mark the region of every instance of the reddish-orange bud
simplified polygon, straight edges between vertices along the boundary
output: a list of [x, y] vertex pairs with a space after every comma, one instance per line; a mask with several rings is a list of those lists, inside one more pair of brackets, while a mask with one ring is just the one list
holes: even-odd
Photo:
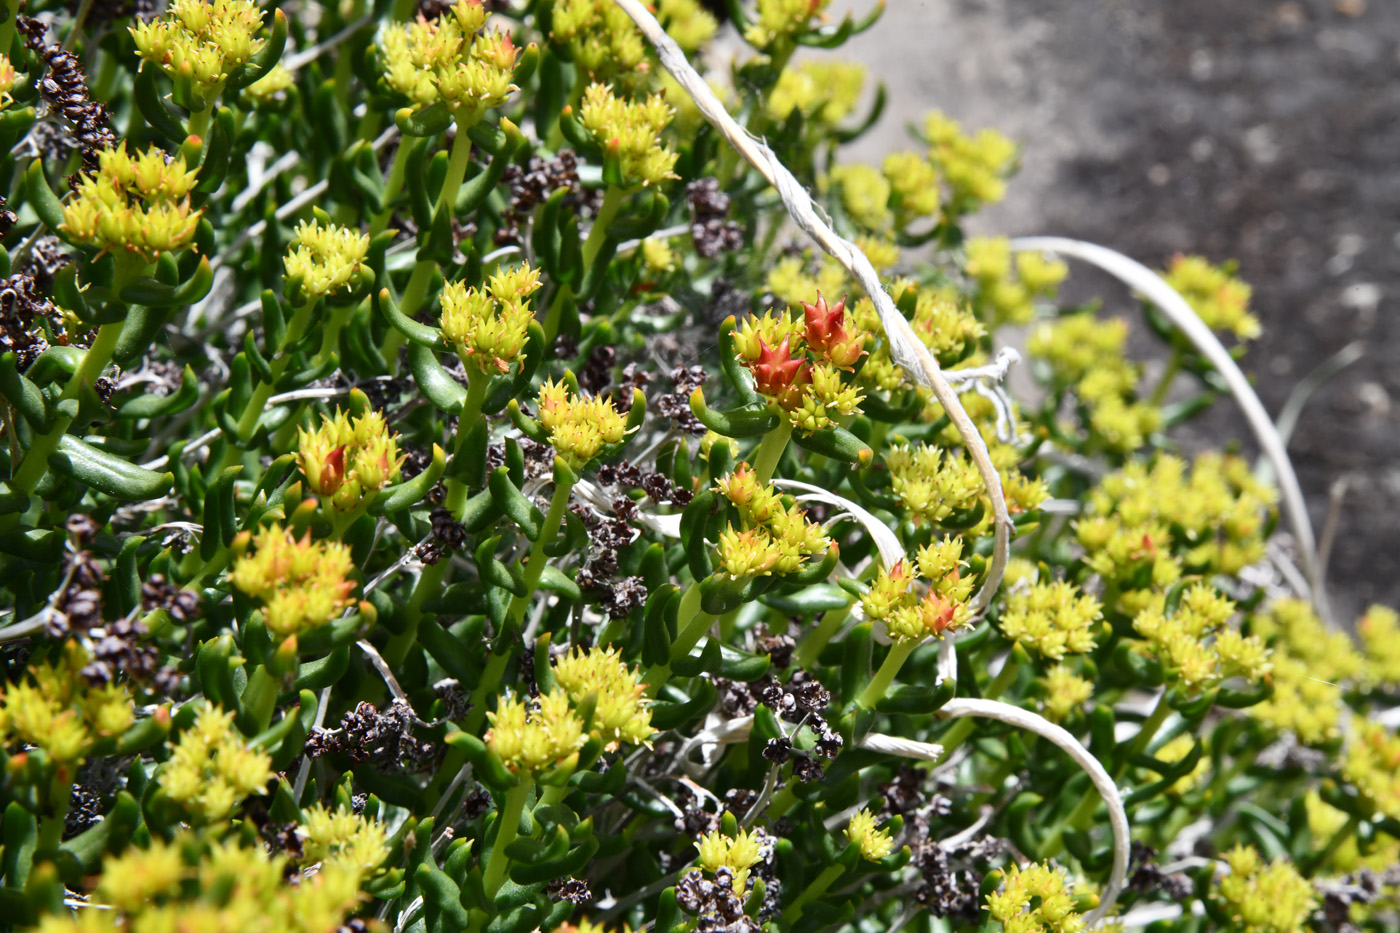
[[792, 359], [791, 355], [790, 338], [786, 335], [776, 349], [767, 346], [760, 337], [759, 341], [760, 351], [758, 359], [750, 365], [759, 391], [771, 397], [780, 397], [784, 391], [798, 382], [807, 362], [804, 358]]
[[330, 494], [338, 490], [344, 480], [345, 472], [345, 445], [341, 445], [333, 450], [327, 457], [319, 477], [319, 485], [324, 494]]
[[834, 343], [844, 342], [849, 339], [844, 327], [845, 298], [830, 307], [819, 291], [816, 304], [803, 303], [807, 343], [819, 352], [825, 352]]

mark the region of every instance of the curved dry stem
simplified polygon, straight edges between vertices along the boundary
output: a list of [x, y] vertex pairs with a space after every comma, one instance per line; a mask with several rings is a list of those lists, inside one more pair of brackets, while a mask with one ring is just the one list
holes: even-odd
[[999, 475], [990, 459], [985, 442], [932, 355], [914, 333], [882, 285], [874, 267], [858, 247], [836, 234], [817, 212], [807, 192], [764, 143], [750, 136], [732, 117], [701, 76], [691, 66], [681, 50], [639, 0], [613, 0], [636, 23], [656, 51], [661, 62], [725, 139], [777, 190], [790, 217], [861, 285], [873, 302], [890, 343], [893, 360], [918, 383], [930, 389], [958, 431], [985, 484], [994, 519], [994, 546], [985, 581], [968, 606], [974, 616], [982, 614], [999, 587], [1005, 567], [1012, 526]]
[[954, 698], [935, 713], [942, 718], [954, 719], [970, 717], [990, 718], [1034, 733], [1061, 748], [1086, 772], [1107, 806], [1114, 839], [1113, 867], [1099, 906], [1085, 915], [1086, 924], [1093, 926], [1100, 922], [1111, 910], [1125, 883], [1130, 851], [1130, 829], [1125, 809], [1116, 784], [1102, 764], [1069, 732], [1039, 715], [1011, 704], [992, 700]]
[[1255, 391], [1228, 351], [1183, 298], [1155, 272], [1135, 260], [1108, 248], [1086, 242], [1060, 237], [1030, 237], [1011, 240], [1011, 249], [1021, 252], [1051, 252], [1085, 261], [1109, 273], [1135, 290], [1164, 313], [1202, 355], [1215, 367], [1230, 388], [1262, 450], [1274, 469], [1294, 536], [1297, 540], [1306, 575], [1312, 587], [1313, 601], [1320, 615], [1331, 624], [1332, 620], [1323, 588], [1321, 568], [1314, 534], [1298, 480], [1282, 438]]

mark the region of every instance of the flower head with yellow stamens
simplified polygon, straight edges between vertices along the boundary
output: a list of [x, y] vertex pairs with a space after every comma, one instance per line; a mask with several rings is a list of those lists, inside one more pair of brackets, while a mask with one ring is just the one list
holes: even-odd
[[592, 695], [596, 703], [589, 731], [611, 749], [623, 744], [647, 745], [652, 734], [651, 717], [645, 698], [645, 686], [641, 684], [637, 672], [622, 660], [620, 650], [596, 648], [585, 650], [576, 647], [572, 652], [555, 661], [553, 666], [555, 680], [576, 706]]
[[379, 46], [385, 82], [390, 89], [417, 105], [429, 105], [441, 100], [461, 126], [470, 126], [480, 121], [487, 111], [504, 103], [517, 88], [511, 81], [519, 52], [508, 33], [479, 33], [486, 21], [486, 9], [480, 0], [459, 0], [443, 15], [432, 21], [421, 17], [415, 22], [387, 27], [380, 37]]
[[284, 260], [290, 299], [297, 304], [333, 297], [353, 297], [367, 289], [374, 281], [374, 273], [366, 263], [370, 246], [370, 237], [355, 230], [335, 224], [324, 223], [318, 220], [302, 221], [295, 230], [291, 248]]
[[129, 29], [138, 53], [145, 62], [159, 68], [173, 80], [191, 80], [207, 102], [216, 97], [231, 73], [261, 51], [267, 40], [260, 35], [263, 28], [262, 14], [253, 0], [173, 0], [165, 14], [147, 22], [139, 21]]
[[525, 264], [493, 274], [483, 289], [465, 286], [462, 282], [448, 282], [441, 294], [441, 324], [444, 338], [466, 364], [485, 374], [507, 373], [511, 365], [522, 362], [530, 323], [535, 319], [527, 298], [540, 287], [539, 272]]
[[496, 710], [488, 713], [490, 729], [486, 737], [486, 745], [509, 770], [537, 775], [558, 769], [571, 770], [587, 737], [582, 720], [570, 705], [570, 697], [564, 689], [556, 689], [533, 700], [517, 697], [508, 691], [501, 699]]
[[746, 892], [750, 869], [763, 859], [764, 855], [758, 834], [750, 832], [746, 829], [740, 829], [735, 837], [730, 837], [717, 830], [704, 835], [696, 844], [700, 866], [703, 870], [712, 874], [722, 868], [727, 868], [732, 874], [734, 892]]
[[192, 244], [202, 211], [191, 209], [189, 197], [197, 181], [197, 169], [187, 169], [182, 157], [171, 159], [156, 146], [135, 158], [127, 154], [125, 140], [118, 147], [101, 151], [98, 171], [81, 177], [73, 197], [63, 205], [64, 221], [61, 228], [70, 241], [108, 250], [132, 253], [152, 263], [165, 253], [181, 250]]
[[234, 713], [208, 707], [201, 711], [193, 726], [185, 731], [175, 745], [169, 761], [159, 770], [158, 783], [169, 798], [183, 804], [204, 821], [224, 820], [238, 803], [250, 795], [264, 792], [272, 774], [270, 757], [250, 747], [233, 724]]
[[538, 393], [539, 411], [538, 419], [548, 432], [550, 443], [570, 467], [577, 470], [596, 457], [604, 446], [621, 443], [627, 434], [626, 420], [616, 409], [611, 398], [582, 398], [570, 395], [565, 385], [547, 378]]
[[587, 86], [578, 114], [579, 121], [606, 151], [615, 149], [625, 187], [658, 185], [675, 176], [673, 169], [680, 155], [662, 145], [660, 137], [674, 113], [661, 94], [654, 94], [642, 100], [630, 101], [617, 96], [611, 86], [595, 83]]
[[71, 640], [47, 660], [31, 664], [25, 677], [6, 685], [0, 693], [0, 736], [7, 747], [22, 745], [39, 747], [55, 762], [75, 766], [99, 739], [120, 735], [135, 721], [133, 703], [126, 686], [115, 683], [94, 686], [82, 672], [91, 660], [91, 654], [79, 642]]
[[350, 605], [355, 583], [349, 578], [355, 570], [348, 545], [338, 542], [313, 542], [309, 530], [299, 540], [289, 531], [273, 523], [250, 538], [255, 550], [238, 557], [229, 576], [231, 583], [241, 591], [263, 601], [265, 623], [270, 631], [283, 637], [324, 626]]
[[310, 488], [319, 495], [329, 498], [334, 508], [342, 512], [354, 511], [367, 505], [382, 488], [398, 479], [404, 456], [398, 452], [397, 436], [390, 432], [382, 414], [373, 410], [352, 418], [338, 408], [334, 416], [323, 415], [323, 423], [314, 430], [298, 426], [298, 460]]
[[878, 828], [877, 819], [866, 809], [862, 809], [852, 817], [845, 832], [848, 839], [859, 847], [862, 857], [870, 861], [878, 861], [888, 856], [893, 850], [893, 843], [888, 833]]

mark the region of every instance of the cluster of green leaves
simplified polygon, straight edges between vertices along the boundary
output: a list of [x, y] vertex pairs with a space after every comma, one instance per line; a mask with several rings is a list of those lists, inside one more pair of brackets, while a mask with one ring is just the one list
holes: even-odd
[[[156, 19], [98, 0], [68, 11], [40, 0], [0, 21], [1, 271], [0, 622], [0, 897], [10, 922], [48, 930], [243, 930], [584, 931], [1079, 930], [1109, 881], [1114, 841], [1090, 778], [1055, 746], [1007, 726], [944, 715], [954, 697], [1001, 701], [1064, 727], [1116, 780], [1139, 850], [1109, 923], [1146, 910], [1159, 930], [1393, 929], [1400, 892], [1400, 617], [1375, 606], [1350, 636], [1329, 628], [1275, 571], [1275, 495], [1237, 456], [1178, 454], [1170, 430], [1217, 400], [1215, 373], [1152, 307], [1141, 316], [1171, 355], [1155, 383], [1126, 353], [1130, 319], [1054, 303], [1065, 266], [995, 238], [963, 238], [962, 219], [1001, 196], [1018, 157], [1010, 141], [934, 113], [878, 167], [838, 158], [881, 115], [883, 87], [864, 110], [864, 69], [825, 55], [879, 18], [829, 17], [826, 0], [729, 0], [727, 14], [749, 48], [712, 81], [725, 103], [821, 200], [837, 230], [865, 250], [915, 336], [944, 367], [982, 372], [959, 386], [980, 438], [961, 437], [933, 396], [905, 375], [872, 304], [837, 263], [794, 241], [778, 195], [727, 148], [612, 0], [415, 1], [178, 0]], [[1185, 257], [1168, 274], [1210, 326], [1244, 340], [1258, 333], [1234, 270]], [[697, 62], [721, 25], [694, 0], [657, 0], [658, 20]], [[1008, 325], [1026, 326], [1036, 392], [1013, 402], [990, 363]], [[986, 449], [1017, 531], [1004, 579], [994, 580], [993, 510], [975, 455]]]

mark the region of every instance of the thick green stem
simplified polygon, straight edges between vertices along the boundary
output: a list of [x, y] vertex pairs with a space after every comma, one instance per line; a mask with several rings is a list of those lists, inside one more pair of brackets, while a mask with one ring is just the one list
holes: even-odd
[[255, 387], [253, 395], [237, 423], [237, 438], [231, 439], [240, 444], [246, 442], [251, 436], [265, 410], [266, 404], [274, 392], [276, 383], [285, 372], [292, 356], [285, 351], [295, 344], [305, 333], [317, 302], [310, 301], [295, 310], [280, 346], [277, 349], [277, 356], [269, 365], [272, 377], [271, 381], [261, 382]]
[[863, 709], [871, 709], [885, 694], [897, 673], [908, 658], [919, 645], [916, 639], [898, 640], [892, 645], [884, 661], [872, 679], [856, 700], [856, 704]]
[[[102, 325], [94, 341], [85, 353], [79, 366], [68, 382], [61, 396], [62, 401], [75, 398], [84, 384], [92, 385], [110, 361], [123, 326], [119, 321]], [[58, 416], [49, 431], [34, 440], [10, 483], [13, 489], [27, 493], [31, 492], [48, 467], [48, 457], [57, 450], [58, 443], [73, 420], [64, 416]]]
[[686, 657], [713, 623], [715, 617], [701, 609], [701, 595], [698, 583], [692, 582], [684, 592], [678, 610], [679, 633], [671, 648], [668, 663], [654, 665], [647, 670], [642, 678], [648, 697], [655, 697], [660, 688], [671, 677], [671, 666], [676, 660]]
[[798, 897], [784, 911], [780, 918], [780, 925], [785, 928], [798, 920], [801, 916], [805, 905], [825, 894], [830, 887], [845, 871], [844, 867], [839, 864], [833, 864], [826, 867]]
[[610, 185], [606, 190], [604, 198], [589, 234], [580, 251], [584, 270], [591, 268], [606, 236], [607, 230], [619, 211], [625, 193], [623, 189]]
[[801, 668], [809, 668], [816, 662], [821, 652], [839, 630], [851, 613], [851, 606], [843, 608], [826, 612], [818, 626], [805, 635], [798, 647], [794, 657], [795, 666]]
[[[1160, 695], [1152, 712], [1135, 737], [1129, 752], [1128, 758], [1141, 754], [1146, 751], [1147, 747], [1151, 740], [1171, 713], [1171, 708], [1167, 700], [1166, 692]], [[1120, 766], [1119, 773], [1123, 770]]]
[[1149, 404], [1153, 407], [1158, 407], [1164, 402], [1173, 382], [1181, 367], [1184, 359], [1184, 355], [1180, 347], [1174, 345], [1166, 367], [1154, 390]]
[[517, 838], [519, 825], [524, 806], [531, 792], [533, 781], [529, 776], [523, 776], [520, 783], [508, 791], [504, 807], [499, 818], [496, 838], [488, 859], [483, 876], [483, 886], [488, 900], [492, 899], [499, 891], [506, 877], [509, 859], [504, 850]]
[[[430, 260], [421, 260], [416, 263], [400, 300], [400, 307], [405, 315], [411, 316], [417, 312], [423, 303], [428, 288], [437, 270], [436, 263]], [[405, 338], [397, 328], [390, 328], [381, 347], [382, 356], [392, 365], [399, 349], [403, 345]]]
[[527, 562], [522, 572], [525, 594], [513, 598], [507, 614], [518, 623], [522, 620], [526, 610], [533, 598], [547, 562], [546, 548], [554, 539], [564, 520], [564, 515], [568, 507], [573, 487], [572, 481], [557, 484], [538, 539], [534, 542]]
[[369, 227], [369, 235], [373, 237], [387, 228], [394, 212], [392, 204], [403, 185], [408, 145], [405, 141], [401, 141], [395, 153], [389, 174], [385, 181], [383, 196], [384, 207], [372, 220]]
[[777, 465], [789, 442], [793, 429], [792, 424], [785, 419], [778, 427], [764, 435], [763, 439], [754, 457], [753, 469], [758, 482], [764, 484], [770, 482]]
[[251, 674], [243, 696], [243, 705], [251, 720], [253, 734], [261, 733], [269, 727], [275, 709], [280, 688], [276, 678], [271, 674], [265, 665], [258, 665]]

